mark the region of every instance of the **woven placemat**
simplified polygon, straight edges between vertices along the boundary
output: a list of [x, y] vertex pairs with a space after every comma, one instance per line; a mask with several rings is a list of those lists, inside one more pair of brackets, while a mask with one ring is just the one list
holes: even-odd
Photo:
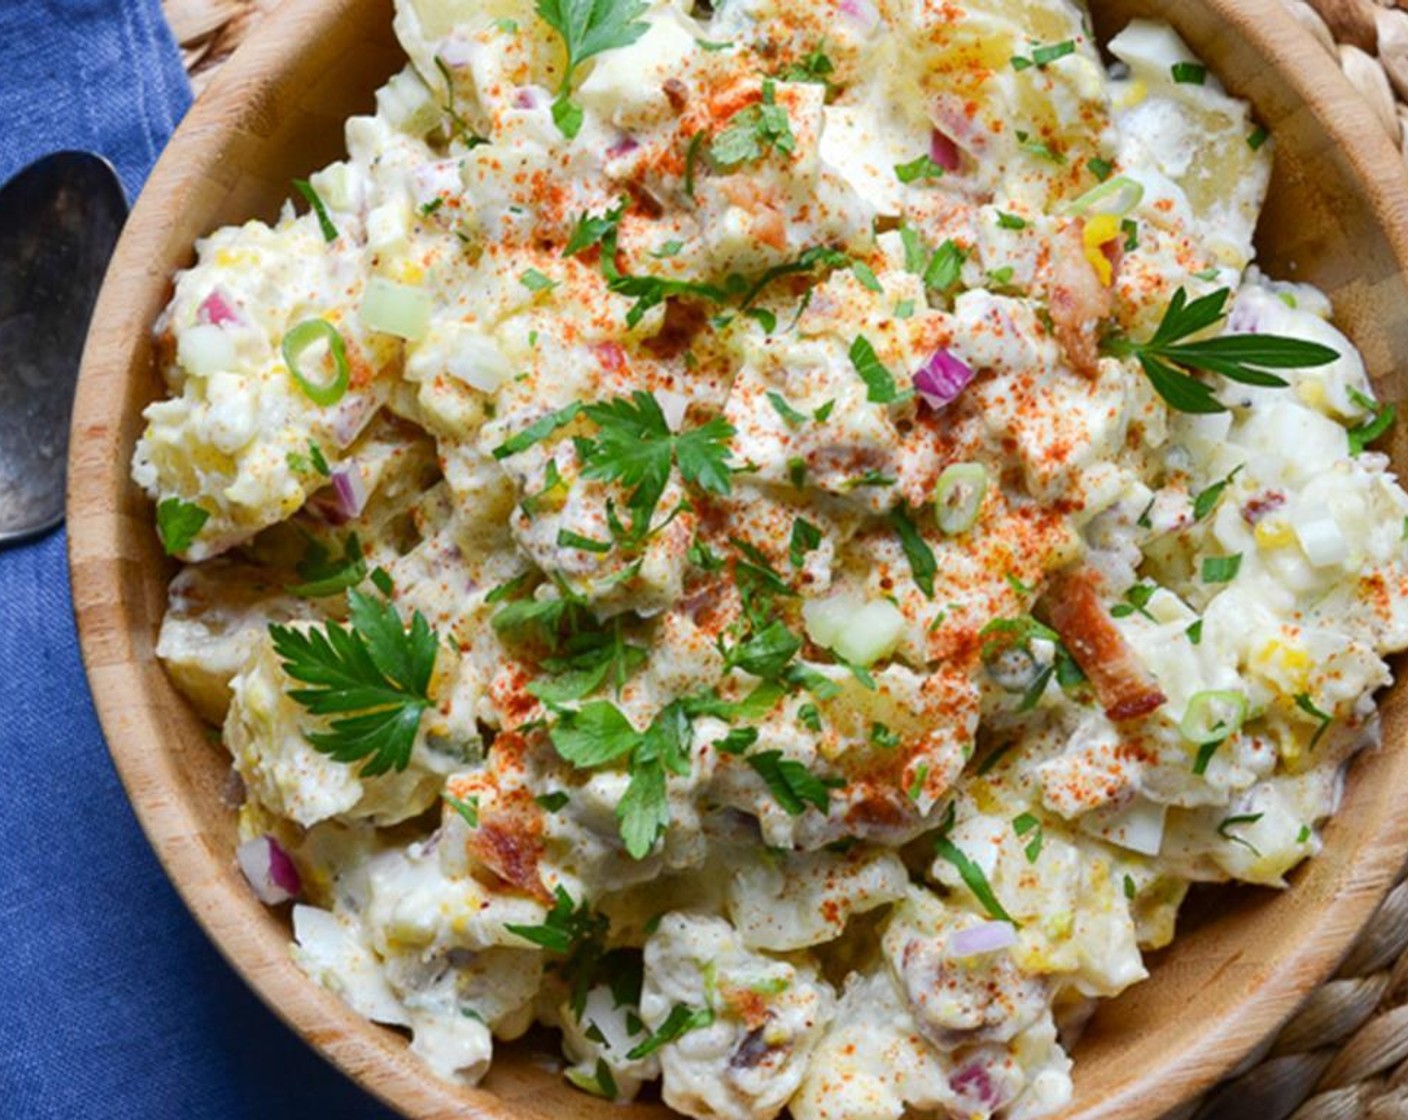
[[[1240, 1072], [1165, 1120], [1408, 1120], [1408, 883], [1402, 876], [1334, 977], [1312, 994], [1285, 1027], [1249, 1057]], [[1267, 0], [1268, 6], [1280, 3], [1335, 57], [1349, 80], [1364, 96], [1400, 151], [1408, 147], [1408, 0]], [[281, 0], [162, 0], [195, 90], [198, 94], [262, 16]]]

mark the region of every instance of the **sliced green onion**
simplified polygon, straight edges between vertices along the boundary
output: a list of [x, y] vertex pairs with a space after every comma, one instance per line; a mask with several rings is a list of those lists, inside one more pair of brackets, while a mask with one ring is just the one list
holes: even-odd
[[1079, 215], [1092, 211], [1096, 213], [1107, 213], [1122, 217], [1134, 210], [1144, 198], [1144, 188], [1141, 183], [1124, 175], [1119, 175], [1105, 181], [1067, 203], [1063, 208], [1066, 214]]
[[363, 324], [371, 330], [394, 335], [409, 341], [420, 340], [427, 331], [432, 307], [431, 298], [423, 289], [388, 280], [382, 277], [373, 277], [367, 285], [360, 308], [360, 317]]
[[[299, 323], [285, 334], [282, 341], [282, 355], [291, 375], [304, 393], [314, 403], [324, 408], [336, 404], [347, 392], [350, 372], [343, 338], [336, 328], [324, 318], [314, 318]], [[319, 341], [326, 343], [333, 368], [332, 379], [319, 382], [310, 380], [299, 365], [305, 351]]]
[[1242, 693], [1231, 690], [1209, 690], [1196, 693], [1191, 697], [1179, 726], [1180, 735], [1188, 742], [1201, 745], [1220, 742], [1240, 729], [1247, 713], [1247, 699]]
[[975, 523], [987, 491], [989, 481], [987, 469], [980, 463], [965, 462], [947, 466], [939, 477], [934, 496], [936, 519], [941, 531], [949, 535], [956, 535], [968, 531]]

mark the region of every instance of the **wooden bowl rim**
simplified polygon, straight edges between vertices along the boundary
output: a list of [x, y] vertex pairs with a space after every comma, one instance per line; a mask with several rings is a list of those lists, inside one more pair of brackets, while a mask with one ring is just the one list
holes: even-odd
[[[404, 1115], [512, 1120], [535, 1093], [523, 1085], [498, 1094], [443, 1085], [393, 1042], [392, 1032], [358, 1016], [296, 969], [285, 943], [275, 944], [250, 924], [258, 902], [231, 898], [221, 882], [233, 855], [195, 841], [205, 826], [188, 800], [140, 796], [143, 785], [171, 790], [171, 761], [150, 745], [164, 740], [159, 711], [143, 701], [142, 653], [134, 642], [131, 610], [120, 601], [123, 515], [112, 498], [130, 486], [126, 454], [84, 454], [84, 436], [112, 441], [110, 397], [101, 388], [119, 383], [148, 324], [119, 320], [119, 292], [128, 277], [164, 283], [153, 267], [166, 238], [168, 185], [191, 167], [212, 167], [232, 135], [233, 109], [272, 74], [282, 73], [305, 48], [308, 34], [360, 0], [285, 0], [232, 58], [180, 125], [139, 198], [116, 250], [93, 320], [76, 395], [68, 480], [69, 560], [80, 645], [105, 741], [141, 825], [179, 896], [222, 954], [275, 1014], [358, 1084]], [[1153, 1118], [1193, 1097], [1230, 1071], [1332, 971], [1387, 892], [1408, 848], [1408, 818], [1371, 841], [1354, 872], [1354, 885], [1318, 923], [1316, 936], [1272, 973], [1234, 1021], [1229, 1017], [1156, 1069], [1145, 1070], [1115, 1093], [1073, 1106], [1063, 1117], [1110, 1120]], [[1204, 0], [1208, 9], [1274, 68], [1327, 135], [1338, 145], [1408, 282], [1408, 181], [1400, 158], [1368, 106], [1304, 29], [1266, 0]], [[117, 603], [126, 628], [101, 633], [85, 616], [84, 604]], [[1149, 0], [1149, 7], [1170, 7], [1168, 0]]]

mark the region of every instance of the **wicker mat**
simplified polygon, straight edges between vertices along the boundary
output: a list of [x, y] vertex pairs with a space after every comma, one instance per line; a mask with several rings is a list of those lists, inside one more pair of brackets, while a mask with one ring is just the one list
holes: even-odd
[[[1204, 1097], [1168, 1116], [1172, 1120], [1408, 1120], [1408, 881], [1400, 880], [1334, 977], [1317, 990], [1280, 1032], [1249, 1057], [1241, 1072]], [[1281, 3], [1332, 53], [1353, 85], [1360, 90], [1401, 151], [1408, 147], [1408, 0], [1267, 0], [1268, 5]], [[200, 91], [262, 16], [281, 0], [162, 0], [196, 90]]]

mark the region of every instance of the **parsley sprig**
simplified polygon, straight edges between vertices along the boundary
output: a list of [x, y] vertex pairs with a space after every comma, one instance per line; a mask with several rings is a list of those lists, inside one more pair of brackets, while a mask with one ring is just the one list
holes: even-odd
[[552, 117], [564, 136], [572, 140], [580, 130], [583, 119], [582, 109], [570, 100], [570, 89], [576, 71], [585, 61], [607, 50], [629, 46], [641, 38], [650, 26], [639, 18], [648, 6], [641, 0], [538, 0], [536, 12], [561, 38], [566, 54], [566, 64], [558, 94], [552, 106]]
[[428, 692], [436, 660], [439, 639], [418, 610], [407, 630], [393, 603], [352, 589], [348, 594], [350, 628], [333, 621], [305, 631], [276, 624], [268, 626], [274, 648], [288, 676], [311, 687], [291, 690], [289, 696], [314, 715], [337, 715], [326, 731], [307, 733], [308, 742], [316, 749], [345, 764], [363, 760], [361, 775], [370, 776], [407, 768], [422, 714], [431, 706]]
[[791, 154], [795, 149], [796, 141], [786, 109], [775, 102], [775, 82], [769, 79], [763, 82], [761, 100], [737, 112], [726, 127], [714, 137], [709, 146], [709, 161], [718, 170], [731, 171], [745, 163], [759, 159], [770, 151]]
[[1304, 340], [1264, 334], [1227, 334], [1195, 341], [1187, 340], [1224, 320], [1230, 289], [1221, 289], [1190, 302], [1182, 287], [1173, 296], [1154, 335], [1142, 344], [1123, 337], [1109, 340], [1106, 348], [1118, 357], [1135, 356], [1157, 393], [1175, 410], [1192, 413], [1215, 413], [1229, 410], [1214, 395], [1212, 387], [1191, 375], [1195, 372], [1218, 374], [1240, 383], [1264, 387], [1286, 387], [1287, 381], [1266, 370], [1313, 368], [1331, 363], [1340, 356], [1331, 348]]

